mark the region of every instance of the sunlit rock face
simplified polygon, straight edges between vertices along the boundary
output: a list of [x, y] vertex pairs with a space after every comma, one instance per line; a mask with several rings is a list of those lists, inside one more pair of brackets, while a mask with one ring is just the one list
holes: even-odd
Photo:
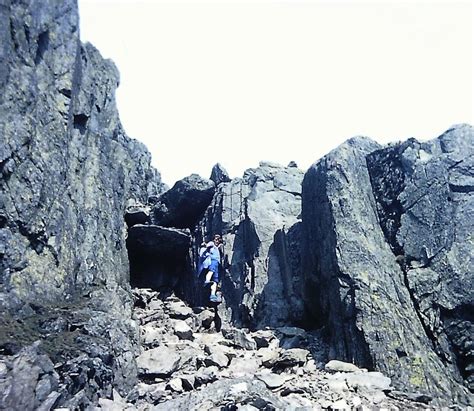
[[279, 326], [290, 323], [299, 325], [304, 319], [303, 305], [300, 296], [300, 241], [301, 183], [304, 173], [296, 167], [285, 167], [271, 162], [262, 162], [259, 167], [247, 170], [241, 178], [219, 182], [215, 195], [196, 234], [199, 243], [203, 238], [212, 239], [213, 234], [223, 234], [225, 257], [222, 285], [225, 298], [226, 314], [235, 324], [255, 328], [267, 326]]
[[472, 267], [474, 248], [472, 244], [473, 220], [473, 159], [474, 135], [472, 127], [463, 125], [449, 130], [437, 139], [424, 143], [413, 140], [383, 148], [367, 138], [351, 139], [313, 165], [306, 174], [303, 183], [303, 262], [305, 307], [313, 313], [319, 325], [330, 329], [331, 357], [354, 361], [360, 365], [379, 369], [391, 376], [395, 385], [406, 390], [432, 393], [446, 404], [450, 401], [466, 404], [470, 401], [466, 386], [472, 387], [472, 296], [473, 282]]
[[[145, 201], [147, 197], [162, 192], [161, 176], [150, 166], [150, 155], [143, 145], [125, 135], [118, 117], [114, 96], [120, 78], [112, 61], [103, 59], [93, 46], [79, 42], [77, 5], [75, 1], [6, 1], [0, 3], [0, 173], [0, 240], [1, 270], [0, 301], [2, 313], [0, 345], [4, 353], [14, 353], [38, 339], [43, 340], [37, 350], [50, 356], [54, 362], [73, 358], [80, 352], [89, 353], [89, 359], [77, 361], [83, 375], [69, 392], [59, 392], [64, 401], [81, 391], [83, 395], [72, 405], [87, 404], [98, 392], [110, 390], [112, 382], [119, 388], [133, 384], [135, 369], [133, 352], [136, 344], [135, 330], [130, 325], [129, 267], [125, 239], [124, 213], [126, 201], [130, 198]], [[97, 369], [97, 383], [91, 383], [92, 369]]]

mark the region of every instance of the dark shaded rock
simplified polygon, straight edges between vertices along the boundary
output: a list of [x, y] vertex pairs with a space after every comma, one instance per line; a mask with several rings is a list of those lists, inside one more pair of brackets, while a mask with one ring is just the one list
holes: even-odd
[[426, 394], [420, 393], [410, 393], [393, 390], [388, 392], [387, 395], [392, 398], [406, 400], [428, 404], [432, 401], [432, 397]]
[[[413, 141], [379, 151], [380, 146], [367, 138], [353, 138], [316, 163], [306, 173], [303, 183], [303, 206], [302, 210], [304, 235], [303, 270], [305, 274], [305, 304], [313, 313], [316, 325], [326, 325], [330, 335], [330, 357], [350, 361], [367, 368], [375, 367], [391, 378], [394, 386], [407, 391], [425, 391], [438, 397], [439, 403], [448, 404], [452, 401], [464, 404], [469, 403], [467, 391], [462, 386], [455, 362], [440, 351], [423, 321], [414, 293], [405, 269], [405, 257], [397, 257], [400, 250], [392, 246], [393, 238], [401, 239], [401, 233], [393, 235], [391, 230], [398, 232], [397, 223], [390, 223], [399, 211], [395, 198], [404, 199], [395, 181], [403, 174], [395, 162], [385, 161], [377, 154], [413, 146]], [[427, 244], [440, 237], [420, 228], [412, 243], [422, 245], [427, 235]], [[408, 158], [399, 160], [411, 170], [410, 161], [430, 163], [426, 154], [411, 152]], [[379, 193], [392, 198], [393, 206], [386, 215], [380, 213], [381, 202]], [[418, 223], [403, 217], [400, 224], [416, 227]], [[424, 208], [425, 212], [433, 218], [437, 211]], [[420, 182], [419, 190], [431, 189]], [[426, 171], [420, 171], [410, 176], [421, 176]], [[472, 135], [463, 130], [464, 138]], [[434, 147], [442, 143], [428, 143]], [[452, 152], [457, 144], [450, 144]], [[436, 301], [443, 301], [440, 293]], [[465, 257], [452, 260], [465, 261]], [[439, 197], [433, 204], [439, 205]], [[385, 186], [378, 191], [377, 185]], [[424, 217], [416, 217], [421, 222]]]
[[190, 234], [188, 230], [182, 230], [151, 225], [143, 225], [139, 224], [130, 228], [128, 232], [127, 245], [129, 252], [137, 252], [141, 250], [159, 255], [167, 256], [170, 255], [182, 256], [187, 253], [191, 242]]
[[257, 348], [268, 347], [271, 341], [275, 339], [276, 338], [273, 332], [269, 330], [259, 330], [253, 333], [252, 332], [252, 337], [256, 343], [257, 344]]
[[150, 287], [154, 289], [159, 289], [166, 288], [178, 290], [180, 282], [187, 282], [186, 275], [190, 276], [189, 269], [189, 247], [191, 243], [191, 237], [188, 230], [182, 230], [151, 225], [143, 225], [139, 224], [131, 227], [128, 232], [127, 245], [130, 263], [130, 280], [133, 287]]
[[193, 333], [191, 329], [187, 323], [181, 320], [177, 320], [174, 325], [174, 332], [180, 339], [187, 340], [192, 340], [193, 338]]
[[153, 223], [159, 225], [167, 227], [184, 228], [193, 229], [204, 212], [212, 200], [215, 190], [215, 182], [202, 178], [196, 174], [192, 175], [176, 182], [174, 186], [159, 197], [158, 202], [154, 205], [153, 212]]
[[150, 215], [150, 208], [134, 201], [133, 200], [132, 204], [127, 205], [124, 217], [126, 223], [128, 227], [131, 227], [138, 224], [148, 224], [151, 222]]
[[231, 180], [226, 170], [218, 163], [213, 166], [211, 173], [210, 180], [211, 180], [217, 185], [221, 183], [224, 183], [232, 181]]

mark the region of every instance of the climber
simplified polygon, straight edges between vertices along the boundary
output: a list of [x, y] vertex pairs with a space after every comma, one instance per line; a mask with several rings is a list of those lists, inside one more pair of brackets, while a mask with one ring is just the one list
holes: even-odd
[[203, 243], [201, 243], [198, 255], [198, 261], [196, 274], [198, 278], [202, 276], [205, 270], [206, 273], [211, 263], [210, 253], [207, 250], [207, 245], [204, 241]]
[[213, 241], [219, 252], [219, 262], [222, 267], [223, 267], [224, 263], [224, 243], [222, 238], [219, 234], [215, 234], [214, 237]]
[[210, 258], [210, 264], [208, 267], [208, 271], [206, 274], [205, 285], [210, 284], [210, 290], [211, 294], [209, 298], [211, 302], [221, 302], [220, 297], [216, 293], [219, 280], [220, 252], [214, 241], [209, 241], [206, 246], [206, 253], [208, 253]]

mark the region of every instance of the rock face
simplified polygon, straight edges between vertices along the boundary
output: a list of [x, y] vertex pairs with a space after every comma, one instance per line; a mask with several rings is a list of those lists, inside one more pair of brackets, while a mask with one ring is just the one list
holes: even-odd
[[217, 164], [213, 166], [211, 173], [210, 180], [211, 180], [217, 185], [224, 182], [230, 182], [231, 180], [226, 170], [218, 163]]
[[[130, 324], [131, 300], [128, 291], [128, 263], [123, 216], [127, 199], [146, 200], [148, 196], [163, 191], [159, 174], [150, 167], [150, 156], [143, 145], [127, 137], [120, 124], [114, 100], [114, 93], [119, 81], [118, 73], [112, 62], [102, 59], [95, 47], [79, 42], [77, 5], [75, 1], [33, 3], [24, 1], [7, 1], [0, 4], [0, 131], [3, 140], [0, 146], [0, 302], [2, 314], [0, 321], [0, 354], [15, 354], [39, 338], [44, 342], [37, 348], [42, 356], [45, 352], [65, 369], [58, 402], [77, 401], [71, 407], [83, 407], [96, 397], [98, 392], [107, 392], [113, 384], [120, 389], [130, 387], [136, 373], [133, 356], [137, 333]], [[80, 369], [78, 380], [67, 382], [67, 367]], [[91, 382], [94, 378], [87, 370], [97, 370], [98, 387]], [[81, 359], [80, 352], [89, 355]]]
[[163, 194], [159, 198], [153, 209], [153, 218], [152, 222], [157, 225], [168, 227], [193, 229], [201, 216], [209, 205], [213, 197], [215, 190], [215, 185], [213, 181], [202, 178], [196, 174], [192, 175], [176, 182], [174, 186]]
[[391, 377], [394, 385], [409, 391], [432, 393], [444, 402], [470, 403], [463, 380], [469, 384], [472, 336], [472, 256], [473, 208], [472, 191], [473, 167], [472, 163], [474, 142], [472, 126], [458, 126], [432, 142], [420, 143], [414, 140], [382, 149], [377, 143], [365, 138], [351, 139], [316, 163], [306, 173], [303, 183], [303, 265], [306, 307], [311, 310], [319, 325], [325, 325], [330, 330], [331, 346], [330, 357], [355, 363], [368, 368], [377, 368]]
[[258, 168], [247, 170], [242, 178], [219, 184], [217, 191], [198, 232], [198, 244], [203, 238], [210, 239], [214, 233], [222, 234], [225, 241], [225, 260], [226, 272], [223, 276], [223, 292], [226, 298], [229, 317], [234, 323], [254, 327], [260, 327], [266, 325], [277, 326], [300, 321], [303, 317], [302, 303], [299, 298], [300, 286], [300, 263], [299, 248], [300, 230], [298, 222], [301, 209], [301, 183], [304, 172], [294, 167], [285, 167], [271, 163], [261, 163]]
[[449, 130], [436, 140], [422, 143], [412, 139], [400, 145], [374, 152], [368, 158], [369, 171], [377, 205], [377, 209], [383, 232], [394, 254], [398, 256], [404, 277], [419, 318], [437, 353], [443, 362], [458, 370], [467, 382], [470, 389], [474, 392], [474, 362], [472, 340], [474, 333], [473, 298], [474, 280], [473, 270], [474, 260], [473, 233], [474, 229], [474, 129], [469, 126], [460, 126]]

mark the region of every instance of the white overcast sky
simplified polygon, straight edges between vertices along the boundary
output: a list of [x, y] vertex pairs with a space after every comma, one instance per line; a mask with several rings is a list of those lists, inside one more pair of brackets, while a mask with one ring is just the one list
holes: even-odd
[[285, 164], [294, 159], [303, 170], [348, 138], [357, 135], [366, 135], [380, 142], [403, 140], [409, 137], [434, 138], [454, 124], [464, 122], [473, 123], [473, 7], [471, 1], [315, 1], [227, 0], [213, 1], [151, 0], [145, 1], [79, 0], [82, 40], [92, 42], [105, 57], [113, 59], [121, 74], [121, 83], [116, 95], [121, 119], [128, 135], [145, 143], [153, 155], [153, 165], [161, 172], [164, 182], [170, 185], [193, 172], [208, 178], [213, 164], [220, 162], [234, 178], [263, 160]]

